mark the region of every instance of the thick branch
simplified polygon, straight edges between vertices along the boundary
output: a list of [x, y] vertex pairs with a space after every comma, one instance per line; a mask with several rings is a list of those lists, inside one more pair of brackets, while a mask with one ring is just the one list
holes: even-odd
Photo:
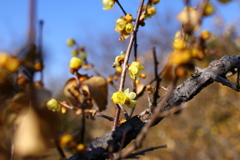
[[[188, 101], [192, 99], [196, 95], [204, 88], [215, 81], [220, 82], [225, 85], [238, 91], [240, 90], [234, 85], [226, 85], [225, 81], [235, 84], [227, 80], [225, 76], [228, 72], [240, 67], [240, 55], [235, 56], [223, 56], [220, 60], [216, 60], [210, 63], [208, 67], [202, 70], [198, 70], [189, 78], [177, 87], [172, 93], [169, 99], [162, 109], [162, 112], [170, 110], [172, 106], [176, 106]], [[149, 121], [152, 114], [148, 108], [139, 115], [132, 118], [125, 123], [121, 125], [114, 131], [108, 133], [101, 137], [96, 139], [87, 147], [86, 151], [83, 155], [77, 154], [73, 155], [69, 160], [92, 160], [96, 159], [101, 160], [106, 159], [110, 153], [109, 154], [110, 149], [113, 152], [117, 152], [121, 145], [122, 137], [125, 132], [126, 134], [124, 143], [124, 147], [129, 144], [131, 140], [135, 139], [137, 135], [141, 132], [141, 130], [145, 123]], [[156, 120], [155, 124], [157, 124], [161, 121], [163, 117]]]

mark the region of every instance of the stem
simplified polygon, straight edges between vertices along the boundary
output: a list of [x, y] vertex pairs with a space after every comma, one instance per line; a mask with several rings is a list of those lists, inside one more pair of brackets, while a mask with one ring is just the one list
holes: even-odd
[[28, 44], [34, 44], [35, 38], [35, 18], [36, 14], [35, 10], [36, 11], [35, 9], [36, 5], [35, 0], [29, 0], [29, 8], [30, 6], [29, 11], [29, 24], [28, 39]]
[[[137, 39], [137, 32], [135, 37], [134, 44], [134, 61], [137, 61], [137, 46], [138, 48]], [[133, 83], [133, 92], [137, 93], [137, 87], [136, 80], [134, 80]], [[135, 106], [134, 108], [130, 108], [128, 113], [129, 117], [132, 117], [132, 115], [135, 109]]]
[[156, 48], [154, 47], [153, 46], [152, 51], [154, 59], [154, 66], [155, 80], [157, 81], [156, 84], [156, 89], [154, 93], [153, 100], [153, 107], [157, 106], [157, 99], [160, 97], [158, 93], [159, 88], [161, 80], [161, 79], [158, 75], [158, 63], [156, 55]]
[[[134, 27], [134, 31], [132, 35], [131, 34], [131, 38], [127, 49], [126, 54], [123, 65], [123, 68], [120, 81], [119, 91], [122, 91], [123, 90], [126, 76], [127, 68], [131, 50], [136, 34], [137, 30], [138, 30], [139, 22], [140, 17], [142, 8], [144, 1], [145, 0], [141, 0], [140, 5], [139, 7], [137, 16], [136, 23]], [[117, 107], [115, 112], [113, 130], [115, 130], [117, 126], [117, 124], [119, 120], [120, 109], [121, 108]]]
[[120, 8], [123, 12], [126, 17], [127, 13], [126, 12], [118, 0], [115, 0], [115, 1], [119, 6]]
[[[39, 55], [40, 63], [43, 64], [42, 48], [43, 33], [43, 26], [44, 22], [41, 20], [39, 23], [39, 29], [40, 27], [39, 32]], [[40, 81], [43, 82], [43, 70], [41, 70], [40, 73]]]

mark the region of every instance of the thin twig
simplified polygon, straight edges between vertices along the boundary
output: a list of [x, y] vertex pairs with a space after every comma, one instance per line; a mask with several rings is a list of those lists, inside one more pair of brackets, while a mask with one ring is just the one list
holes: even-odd
[[119, 6], [123, 12], [126, 17], [127, 14], [126, 12], [120, 3], [119, 0], [115, 0], [115, 1]]
[[29, 6], [30, 4], [29, 8], [30, 6], [29, 10], [30, 14], [29, 12], [29, 26], [28, 37], [28, 41], [27, 43], [32, 45], [33, 43], [34, 45], [36, 33], [35, 32], [35, 24], [36, 14], [35, 10], [36, 11], [35, 9], [36, 5], [35, 0], [29, 0]]
[[[122, 67], [123, 68], [120, 81], [119, 91], [122, 91], [124, 89], [124, 85], [125, 81], [128, 63], [130, 55], [130, 54], [132, 47], [136, 34], [137, 30], [138, 30], [139, 22], [140, 17], [142, 8], [144, 1], [145, 0], [141, 0], [140, 5], [138, 11], [137, 17], [136, 19], [136, 23], [134, 27], [134, 31], [132, 35], [131, 36], [130, 40], [126, 53], [124, 61]], [[117, 124], [119, 120], [120, 108], [118, 107], [116, 107], [115, 115], [114, 118], [115, 118], [114, 123], [112, 129], [113, 130], [115, 130], [117, 126]]]
[[162, 146], [151, 147], [144, 150], [139, 151], [135, 153], [129, 155], [127, 158], [140, 158], [137, 156], [141, 155], [145, 155], [145, 153], [151, 151], [162, 148], [167, 148], [167, 145], [160, 145]]
[[158, 63], [156, 55], [156, 48], [154, 47], [153, 46], [152, 50], [154, 61], [154, 71], [156, 83], [156, 87], [155, 87], [156, 89], [153, 96], [153, 106], [155, 107], [157, 104], [157, 100], [159, 97], [158, 91], [160, 86], [161, 79], [158, 75]]
[[[136, 34], [134, 42], [134, 61], [137, 61], [137, 46], [138, 48], [137, 39], [137, 31]], [[137, 93], [137, 87], [136, 80], [133, 80], [133, 92]], [[131, 108], [130, 108], [128, 113], [129, 117], [132, 117], [132, 115], [135, 109], [135, 107]]]
[[105, 115], [100, 112], [96, 112], [96, 116], [104, 118], [110, 121], [113, 121], [115, 119], [111, 117]]
[[[43, 33], [43, 26], [44, 22], [41, 20], [39, 23], [39, 47], [38, 45], [39, 49], [39, 60], [41, 64], [43, 64], [43, 60], [42, 49]], [[41, 70], [40, 73], [40, 81], [43, 82], [43, 70]]]
[[60, 158], [61, 160], [65, 160], [66, 159], [66, 155], [65, 155], [63, 150], [62, 149], [59, 145], [58, 141], [56, 140], [55, 144], [56, 142], [56, 148], [60, 156]]
[[238, 89], [239, 87], [240, 83], [239, 85], [240, 81], [240, 68], [237, 68], [237, 85]]

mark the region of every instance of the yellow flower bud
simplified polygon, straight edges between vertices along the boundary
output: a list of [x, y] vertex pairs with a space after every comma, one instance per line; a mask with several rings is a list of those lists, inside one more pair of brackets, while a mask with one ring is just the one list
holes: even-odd
[[72, 57], [70, 61], [69, 67], [71, 68], [69, 69], [78, 70], [81, 68], [82, 64], [82, 60], [81, 59], [76, 57]]
[[66, 42], [66, 43], [69, 47], [73, 47], [76, 43], [74, 39], [72, 38], [68, 38]]
[[207, 30], [203, 30], [201, 33], [201, 35], [200, 35], [202, 39], [207, 40], [211, 37], [211, 33]]
[[177, 77], [181, 77], [185, 76], [187, 72], [186, 73], [186, 69], [182, 66], [178, 66], [176, 69], [176, 75]]
[[131, 33], [133, 31], [134, 27], [135, 26], [131, 23], [127, 23], [125, 29], [126, 33]]
[[36, 71], [42, 71], [44, 66], [43, 65], [41, 62], [36, 62], [34, 65], [35, 72]]
[[213, 14], [215, 10], [211, 3], [207, 3], [204, 9], [203, 14], [206, 16]]
[[76, 150], [81, 153], [85, 151], [86, 147], [84, 144], [81, 143], [76, 146]]
[[122, 68], [123, 67], [119, 66], [116, 68], [116, 72], [114, 72], [118, 75], [120, 75], [122, 72]]
[[159, 0], [151, 0], [151, 4], [154, 4], [155, 5], [159, 3], [161, 1]]
[[150, 15], [151, 15], [151, 16], [156, 14], [156, 7], [148, 7], [147, 10], [147, 14]]
[[62, 146], [62, 148], [68, 146], [73, 140], [73, 136], [69, 134], [63, 134], [60, 138], [59, 144], [61, 148]]
[[131, 14], [127, 14], [125, 17], [125, 21], [129, 22], [130, 24], [133, 20], [133, 18]]
[[103, 8], [104, 10], [108, 10], [112, 8], [114, 5], [114, 0], [102, 0]]
[[75, 49], [74, 50], [73, 49], [71, 53], [73, 57], [77, 57], [78, 55], [78, 51], [79, 50]]
[[141, 73], [140, 76], [141, 78], [145, 79], [147, 75], [145, 73]]

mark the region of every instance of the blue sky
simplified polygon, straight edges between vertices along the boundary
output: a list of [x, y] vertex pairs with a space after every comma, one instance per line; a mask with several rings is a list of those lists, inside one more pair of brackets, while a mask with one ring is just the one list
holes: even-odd
[[[71, 56], [71, 49], [66, 46], [65, 42], [68, 37], [74, 37], [81, 45], [85, 45], [92, 54], [89, 53], [89, 59], [93, 61], [102, 56], [106, 56], [110, 53], [101, 53], [105, 50], [101, 48], [102, 41], [107, 41], [108, 44], [112, 42], [124, 47], [127, 45], [117, 41], [119, 35], [114, 31], [114, 27], [116, 19], [124, 15], [116, 4], [111, 10], [107, 11], [103, 10], [101, 0], [96, 0], [92, 1], [88, 0], [39, 0], [37, 3], [37, 19], [41, 19], [45, 21], [43, 36], [44, 42], [43, 42], [46, 53], [46, 67], [44, 71], [45, 75], [45, 82], [47, 87], [53, 89], [57, 87], [55, 82], [58, 81], [60, 86], [65, 83], [63, 82], [71, 76], [68, 72], [68, 63]], [[0, 50], [6, 50], [13, 53], [25, 43], [28, 23], [28, 0], [0, 0]], [[216, 6], [216, 14], [204, 20], [203, 29], [213, 29], [213, 20], [216, 15], [220, 15], [224, 21], [230, 24], [236, 22], [240, 24], [236, 19], [240, 19], [240, 0], [233, 0], [233, 2], [223, 5], [214, 0], [210, 1]], [[162, 0], [157, 6], [157, 15], [147, 22], [147, 26], [140, 30], [149, 31], [154, 23], [153, 22], [167, 16], [174, 17], [183, 9], [183, 0]], [[140, 0], [120, 0], [125, 10], [135, 16]], [[118, 52], [111, 53], [114, 56], [118, 55], [121, 50], [127, 50], [123, 48]], [[199, 0], [192, 0], [193, 4], [191, 5], [195, 6]], [[101, 62], [95, 65], [97, 66], [101, 66]], [[180, 25], [176, 20], [176, 25]], [[165, 22], [163, 25], [167, 25]]]

